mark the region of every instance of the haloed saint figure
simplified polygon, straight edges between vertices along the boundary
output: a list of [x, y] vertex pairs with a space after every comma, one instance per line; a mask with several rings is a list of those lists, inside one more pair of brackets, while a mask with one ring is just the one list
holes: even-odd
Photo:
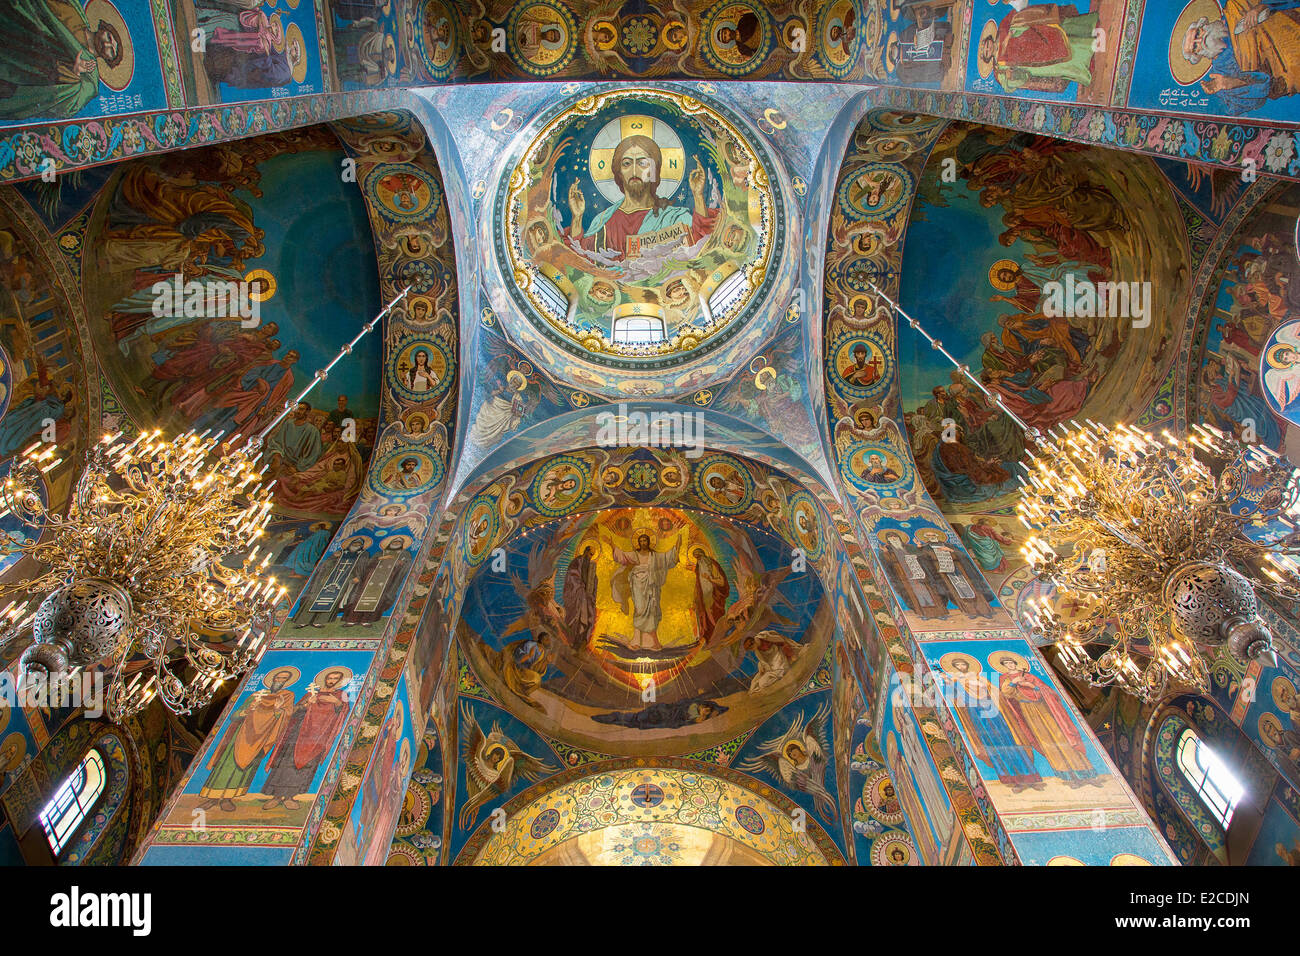
[[130, 38], [120, 14], [111, 3], [99, 2], [83, 6], [70, 0], [6, 0], [0, 20], [0, 119], [61, 118], [75, 116], [100, 94], [101, 79], [116, 90], [126, 86], [117, 75], [125, 66], [125, 80], [130, 80], [132, 56]]
[[505, 171], [501, 185], [505, 198], [501, 219], [504, 274], [520, 280], [506, 286], [528, 318], [565, 350], [599, 364], [624, 364], [623, 359], [684, 353], [721, 344], [713, 337], [754, 308], [769, 284], [766, 278], [780, 224], [780, 210], [762, 151], [727, 115], [695, 99], [671, 91], [611, 90], [561, 109], [536, 137], [516, 165]]

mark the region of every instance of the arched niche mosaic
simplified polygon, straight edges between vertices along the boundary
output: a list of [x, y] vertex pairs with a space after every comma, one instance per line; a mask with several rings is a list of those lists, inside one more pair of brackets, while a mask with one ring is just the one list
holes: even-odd
[[[105, 428], [161, 427], [169, 435], [190, 427], [252, 434], [265, 427], [380, 307], [380, 291], [367, 202], [381, 203], [383, 195], [368, 195], [339, 174], [346, 154], [331, 128], [319, 126], [180, 153], [128, 161], [117, 167], [87, 209], [82, 268], [90, 331], [113, 401], [105, 416]], [[265, 459], [277, 482], [274, 514], [264, 547], [272, 555], [273, 572], [294, 591], [304, 583], [363, 487], [378, 428], [381, 400], [381, 341], [374, 334], [362, 340], [346, 360], [266, 438]], [[322, 262], [348, 262], [347, 268], [321, 270]]]
[[[1171, 189], [1152, 160], [1123, 153], [969, 124], [954, 124], [940, 137], [921, 177], [908, 228], [907, 243], [927, 256], [906, 257], [900, 292], [909, 310], [943, 338], [945, 346], [1027, 423], [1044, 430], [1071, 418], [1086, 416], [1105, 421], [1139, 415], [1173, 359], [1174, 324], [1187, 297], [1188, 254], [1185, 230]], [[1023, 437], [1007, 418], [990, 410], [986, 399], [921, 338], [905, 330], [900, 341], [901, 395], [921, 475], [936, 502], [968, 511], [976, 502], [1003, 505], [1014, 496], [1014, 468], [1023, 448]], [[958, 424], [959, 442], [946, 442], [942, 458], [935, 451], [945, 416]], [[945, 282], [935, 283], [926, 265], [931, 255], [940, 255], [952, 271]]]
[[99, 844], [106, 838], [113, 843], [113, 831], [120, 831], [118, 836], [125, 836], [127, 821], [124, 810], [131, 783], [131, 767], [126, 747], [116, 734], [108, 733], [97, 739], [93, 745], [102, 758], [107, 775], [104, 792], [84, 821], [80, 830], [60, 856], [60, 864], [75, 864], [88, 862], [95, 856], [104, 854]]
[[[779, 709], [809, 678], [836, 632], [833, 605], [807, 563], [792, 571], [788, 544], [773, 533], [729, 519], [675, 507], [606, 508], [541, 526], [505, 544], [503, 561], [485, 563], [471, 583], [461, 619], [460, 645], [475, 673], [514, 713], [549, 736], [599, 752], [619, 754], [692, 752], [731, 738]], [[720, 495], [742, 495], [747, 474], [730, 462], [718, 461], [700, 480], [726, 475], [735, 486], [717, 482]], [[544, 489], [565, 485], [567, 463], [561, 463], [536, 477]]]
[[[60, 447], [62, 462], [43, 476], [38, 492], [53, 510], [61, 509], [76, 477], [89, 423], [98, 412], [98, 402], [90, 409], [81, 325], [69, 302], [60, 275], [62, 263], [32, 214], [20, 203], [0, 205], [0, 478], [8, 474], [12, 460], [34, 443], [53, 440]], [[0, 528], [24, 538], [40, 533], [8, 513], [0, 518]], [[24, 561], [17, 555], [0, 555], [0, 575]]]
[[[86, 253], [86, 303], [99, 318], [90, 329], [110, 381], [131, 418], [177, 431], [191, 425], [251, 433], [272, 419], [288, 397], [296, 393], [380, 305], [372, 239], [360, 190], [341, 181], [339, 170], [345, 153], [328, 127], [297, 131], [124, 164], [104, 189], [92, 214]], [[379, 342], [371, 337], [331, 373], [324, 416], [335, 409], [332, 392], [341, 394], [364, 432], [378, 416]], [[312, 515], [345, 514], [349, 501], [299, 501], [282, 493], [277, 504], [284, 510]], [[280, 449], [273, 437], [268, 447], [295, 478], [310, 466], [295, 443]], [[225, 283], [246, 284], [249, 302], [220, 299]], [[357, 268], [321, 271], [321, 263], [335, 259], [357, 263]], [[353, 464], [355, 496], [365, 467], [363, 461]], [[311, 189], [315, 201], [304, 207], [297, 197]], [[178, 274], [184, 283], [179, 296], [173, 285]]]
[[[1238, 865], [1261, 854], [1267, 857], [1274, 846], [1261, 839], [1273, 826], [1260, 826], [1275, 814], [1276, 791], [1288, 789], [1264, 754], [1216, 701], [1182, 694], [1155, 707], [1146, 721], [1139, 755], [1138, 778], [1143, 800], [1182, 863], [1210, 862]], [[1242, 787], [1226, 828], [1206, 798], [1198, 794], [1198, 781], [1190, 780], [1180, 764], [1180, 747], [1186, 732], [1196, 735], [1202, 749], [1213, 755]], [[1295, 823], [1284, 829], [1288, 851], [1296, 830]], [[1225, 780], [1217, 775], [1213, 787], [1222, 787]], [[1190, 763], [1194, 776], [1198, 765]]]
[[[1191, 257], [1186, 226], [1174, 191], [1154, 161], [1128, 153], [959, 122], [944, 130], [927, 161], [909, 218], [900, 293], [905, 308], [1017, 416], [1042, 431], [1069, 420], [1137, 421], [1162, 385], [1175, 358], [1190, 288]], [[898, 358], [901, 411], [918, 476], [997, 595], [1006, 603], [1037, 594], [1018, 551], [1024, 530], [1009, 511], [1017, 498], [1026, 444], [1024, 432], [919, 335], [900, 323]], [[944, 282], [934, 282], [933, 260], [945, 262]]]
[[1296, 244], [1296, 209], [1300, 201], [1300, 186], [1281, 186], [1246, 215], [1221, 249], [1221, 257], [1209, 279], [1197, 321], [1188, 386], [1188, 420], [1204, 422], [1283, 452], [1294, 462], [1300, 460], [1300, 298], [1300, 267]]
[[1197, 733], [1182, 713], [1171, 713], [1160, 721], [1155, 740], [1154, 767], [1155, 777], [1168, 799], [1172, 800], [1177, 809], [1199, 838], [1215, 854], [1223, 854], [1227, 832], [1221, 821], [1210, 812], [1182, 771], [1179, 758], [1180, 745], [1185, 732]]
[[809, 819], [802, 829], [796, 829], [797, 807], [789, 798], [734, 771], [689, 760], [665, 761], [647, 767], [643, 760], [607, 762], [596, 775], [585, 768], [563, 773], [529, 790], [507, 804], [507, 827], [499, 831], [484, 823], [457, 857], [458, 865], [843, 865], [843, 856], [819, 824]]
[[[775, 158], [730, 109], [690, 94], [668, 89], [610, 88], [552, 108], [530, 126], [522, 153], [502, 168], [492, 226], [495, 254], [513, 312], [523, 317], [502, 316], [518, 343], [535, 342], [559, 379], [610, 390], [630, 376], [643, 378], [725, 355], [734, 358], [740, 341], [770, 330], [776, 317], [764, 307], [777, 287], [787, 243], [788, 219]], [[715, 378], [729, 366], [714, 364], [708, 373]]]
[[[425, 573], [435, 600], [420, 625], [411, 659], [421, 706], [431, 695], [459, 621], [461, 646], [485, 686], [522, 720], [562, 739], [579, 723], [582, 748], [604, 753], [689, 752], [706, 738], [716, 744], [732, 726], [716, 695], [746, 695], [758, 680], [761, 705], [740, 705], [750, 725], [783, 705], [802, 670], [810, 666], [837, 627], [867, 675], [873, 670], [865, 648], [878, 645], [874, 622], [855, 595], [856, 579], [837, 526], [820, 494], [772, 467], [709, 449], [696, 461], [668, 450], [580, 448], [501, 472], [498, 478], [458, 497], [445, 559]], [[637, 640], [635, 595], [628, 579], [614, 595], [613, 577], [632, 568], [614, 559], [615, 546], [632, 562], [643, 531], [651, 536], [650, 549], [679, 556], [659, 587], [661, 614], [673, 616], [674, 637]], [[567, 717], [563, 677], [541, 690], [557, 663], [599, 679], [620, 700]], [[613, 626], [615, 641], [598, 654], [594, 622], [599, 610]], [[672, 671], [666, 692], [655, 678], [657, 700], [641, 700], [645, 679], [664, 669]], [[660, 717], [673, 724], [638, 741], [638, 724]], [[473, 608], [489, 608], [496, 617], [515, 611], [489, 628]], [[633, 714], [657, 703], [659, 713], [639, 721]], [[684, 609], [664, 599], [665, 588], [690, 605]], [[584, 594], [594, 573], [595, 605]], [[702, 626], [713, 638], [696, 647]], [[468, 621], [492, 633], [475, 633]], [[652, 645], [642, 655], [634, 644]]]

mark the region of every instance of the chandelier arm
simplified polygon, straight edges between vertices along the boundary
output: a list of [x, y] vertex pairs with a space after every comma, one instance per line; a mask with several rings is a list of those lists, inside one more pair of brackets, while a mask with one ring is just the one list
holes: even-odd
[[1159, 556], [1138, 539], [1133, 538], [1105, 519], [1095, 515], [1093, 520], [1115, 538], [1130, 547], [1140, 552], [1145, 556], [1152, 559], [1158, 559]]
[[1273, 583], [1264, 581], [1253, 576], [1248, 576], [1255, 589], [1264, 591], [1278, 598], [1287, 600], [1300, 601], [1300, 587], [1284, 582]]
[[872, 282], [867, 281], [871, 288], [879, 295], [886, 300], [895, 311], [908, 322], [910, 327], [921, 334], [934, 349], [943, 355], [993, 404], [1016, 423], [1031, 439], [1037, 439], [1040, 433], [1037, 429], [1027, 424], [1006, 406], [1000, 393], [991, 392], [983, 383], [970, 372], [968, 365], [961, 363], [943, 346], [941, 342], [930, 335], [918, 322], [904, 311], [901, 306]]
[[382, 320], [399, 303], [407, 296], [413, 286], [409, 285], [370, 320], [357, 334], [323, 369], [317, 371], [310, 383], [292, 402], [286, 402], [284, 407], [275, 419], [249, 440], [247, 444], [259, 446], [276, 426], [322, 381], [333, 367], [346, 356], [350, 354], [354, 346]]

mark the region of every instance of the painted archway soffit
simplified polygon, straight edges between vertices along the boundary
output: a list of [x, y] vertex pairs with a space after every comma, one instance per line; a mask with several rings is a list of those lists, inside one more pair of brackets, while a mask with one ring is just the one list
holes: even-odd
[[[490, 481], [493, 476], [538, 456], [538, 452], [626, 444], [642, 444], [657, 448], [632, 429], [648, 434], [651, 422], [681, 422], [679, 444], [671, 449], [688, 458], [697, 457], [708, 449], [739, 454], [782, 469], [808, 483], [830, 490], [836, 489], [836, 478], [817, 445], [796, 446], [787, 435], [777, 436], [742, 417], [705, 404], [631, 401], [566, 411], [536, 422], [509, 436], [472, 464], [463, 463], [448, 491], [449, 497]], [[745, 369], [741, 371], [746, 389], [754, 392], [753, 381], [759, 374]], [[800, 425], [809, 431], [815, 426], [805, 419]]]
[[[0, 183], [22, 181], [118, 161], [140, 155], [192, 148], [351, 117], [381, 110], [420, 110], [420, 87], [385, 89], [363, 89], [295, 96], [274, 101], [224, 105], [172, 107], [123, 116], [34, 123], [5, 130], [0, 137]], [[1290, 128], [1247, 121], [1168, 115], [1151, 111], [1031, 101], [1013, 97], [974, 93], [959, 93], [846, 83], [848, 89], [867, 96], [880, 107], [1016, 129], [1083, 143], [1241, 171], [1248, 163], [1263, 176], [1300, 179], [1300, 163]], [[705, 81], [701, 91], [714, 90], [718, 84]], [[583, 84], [573, 83], [561, 88], [577, 92]], [[772, 117], [779, 122], [783, 117], [777, 110]]]
[[[674, 832], [681, 863], [696, 864], [721, 858], [736, 865], [844, 865], [844, 856], [820, 824], [814, 821], [804, 832], [794, 833], [787, 822], [796, 816], [797, 804], [782, 792], [732, 769], [683, 758], [621, 758], [599, 764], [601, 791], [612, 811], [624, 802], [622, 793], [648, 781], [662, 793], [661, 782], [677, 783], [675, 793], [683, 803], [687, 798], [716, 811], [707, 818], [724, 821], [712, 828], [686, 826]], [[670, 821], [675, 817], [696, 818], [671, 799], [657, 803], [654, 809], [635, 814], [590, 813], [590, 822], [602, 818], [595, 840], [582, 840], [582, 834], [592, 830], [572, 792], [594, 777], [590, 767], [578, 767], [563, 771], [529, 788], [503, 804], [508, 819], [516, 823], [505, 832], [495, 832], [488, 822], [479, 826], [460, 851], [455, 865], [542, 865], [560, 863], [595, 865], [622, 862], [603, 853], [601, 830], [623, 828], [631, 832], [653, 828], [659, 820]]]

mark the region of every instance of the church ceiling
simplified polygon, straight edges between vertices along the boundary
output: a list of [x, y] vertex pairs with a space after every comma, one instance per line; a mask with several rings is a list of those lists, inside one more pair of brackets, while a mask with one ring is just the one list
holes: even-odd
[[[488, 562], [471, 583], [462, 619], [461, 645], [478, 677], [527, 722], [543, 727], [550, 735], [596, 751], [634, 754], [691, 752], [735, 735], [775, 709], [815, 668], [835, 627], [833, 611], [814, 573], [791, 573], [783, 566], [787, 547], [779, 537], [671, 507], [607, 509], [544, 528], [506, 546], [503, 570]], [[731, 463], [719, 460], [703, 473], [702, 484], [724, 499], [744, 493], [743, 478]], [[543, 495], [564, 496], [565, 472], [551, 472], [543, 477]], [[626, 481], [642, 482], [654, 469], [630, 464]]]
[[[1042, 798], [1005, 786], [969, 729], [935, 709], [882, 706], [888, 681], [943, 670], [979, 636], [1033, 666], [1011, 616], [1028, 593], [1008, 511], [1023, 438], [872, 293], [882, 284], [1023, 417], [1041, 428], [1072, 417], [1126, 418], [1154, 428], [1191, 418], [1269, 429], [1289, 448], [1290, 304], [1296, 195], [1188, 164], [887, 108], [839, 77], [995, 94], [1011, 125], [1049, 130], [1069, 115], [1091, 139], [1153, 149], [1177, 123], [1119, 126], [1092, 106], [1122, 104], [1132, 82], [1114, 52], [1057, 90], [1059, 104], [1029, 104], [977, 39], [1020, 11], [944, 17], [938, 64], [901, 56], [920, 28], [898, 5], [850, 2], [769, 9], [742, 2], [679, 6], [680, 24], [633, 2], [596, 17], [554, 0], [484, 7], [463, 18], [434, 2], [383, 4], [332, 2], [280, 12], [292, 89], [348, 89], [349, 110], [263, 112], [269, 92], [225, 55], [187, 55], [181, 86], [144, 105], [209, 104], [131, 153], [230, 135], [233, 108], [265, 130], [308, 118], [335, 122], [85, 170], [4, 196], [0, 249], [8, 296], [0, 329], [0, 458], [25, 446], [48, 417], [73, 449], [97, 426], [255, 429], [386, 302], [408, 287], [408, 298], [267, 441], [279, 489], [271, 543], [276, 571], [303, 590], [277, 645], [234, 702], [244, 708], [279, 670], [300, 697], [332, 666], [348, 671], [337, 727], [303, 782], [303, 806], [268, 805], [273, 767], [254, 771], [232, 810], [213, 810], [221, 833], [278, 833], [275, 860], [363, 862], [1030, 862], [1057, 856], [1070, 837], [1041, 833]], [[254, 282], [260, 319], [252, 325], [154, 313], [154, 285], [180, 272], [188, 280]], [[1143, 284], [1144, 317], [1041, 316], [1045, 286], [1065, 275]], [[183, 856], [187, 815], [211, 798], [204, 751], [164, 814], [163, 856]], [[700, 443], [661, 447], [601, 430], [651, 415], [702, 416]], [[376, 87], [474, 76], [566, 81], [432, 87], [383, 99]], [[1083, 749], [1103, 798], [1128, 806], [1107, 756]], [[778, 41], [807, 17], [818, 26], [815, 50], [792, 57]], [[503, 27], [511, 62], [486, 59], [473, 37]], [[1081, 838], [1088, 860], [1110, 858], [1114, 833]], [[53, 349], [43, 329], [60, 310], [78, 320]], [[1253, 715], [1261, 739], [1286, 716], [1277, 701]], [[1122, 10], [1103, 4], [1095, 19], [1122, 31]], [[53, 472], [47, 494], [66, 495], [68, 472]], [[179, 24], [211, 13], [180, 0]], [[604, 82], [630, 69], [642, 87]]]
[[[381, 308], [373, 242], [361, 194], [338, 175], [345, 152], [328, 128], [293, 137], [268, 137], [249, 144], [131, 162], [119, 168], [90, 209], [83, 272], [92, 333], [106, 380], [129, 422], [154, 423], [173, 433], [187, 427], [253, 434], [262, 429], [359, 328], [358, 314], [371, 315]], [[326, 387], [317, 391], [267, 441], [271, 471], [278, 480], [272, 544], [278, 556], [284, 544], [320, 540], [283, 560], [289, 575], [304, 579], [361, 489], [376, 436], [380, 407], [380, 341], [372, 336], [358, 345], [353, 360], [336, 367]], [[257, 313], [205, 320], [195, 316], [218, 312], [213, 303], [225, 283], [251, 282]], [[173, 289], [174, 302], [159, 316], [154, 308], [160, 283]], [[349, 262], [351, 267], [321, 273], [321, 261]], [[311, 191], [316, 201], [306, 207], [297, 199], [299, 188]], [[341, 439], [349, 419], [357, 441]]]
[[506, 829], [498, 834], [489, 830], [467, 846], [457, 861], [472, 865], [843, 865], [843, 857], [819, 826], [796, 831], [792, 819], [792, 802], [770, 791], [757, 792], [748, 777], [688, 761], [671, 761], [665, 766], [627, 765], [627, 761], [613, 761], [599, 777], [565, 782], [566, 774], [528, 792], [513, 806]]
[[497, 187], [494, 214], [499, 265], [517, 308], [543, 340], [584, 361], [619, 370], [625, 379], [655, 376], [719, 350], [759, 311], [771, 317], [776, 309], [763, 309], [785, 253], [786, 227], [771, 162], [716, 108], [663, 91], [614, 89], [542, 117], [526, 153], [506, 169]]
[[[475, 268], [481, 270], [484, 294], [472, 340], [486, 374], [474, 380], [488, 414], [467, 424], [470, 437], [459, 452], [458, 486], [493, 447], [553, 412], [640, 398], [661, 397], [724, 410], [766, 429], [774, 419], [788, 425], [788, 441], [815, 469], [826, 472], [816, 433], [805, 325], [797, 321], [804, 305], [792, 294], [806, 265], [798, 254], [811, 168], [842, 96], [829, 89], [796, 120], [759, 105], [774, 95], [762, 84], [734, 84], [706, 95], [685, 87], [637, 91], [568, 83], [556, 103], [554, 87], [522, 86], [424, 93], [448, 127], [451, 147], [469, 182], [473, 223], [464, 225], [479, 247]], [[611, 147], [592, 146], [598, 137], [622, 136], [622, 123], [649, 123], [666, 147], [648, 138], [661, 163], [699, 164], [702, 211], [685, 258], [668, 261], [607, 249], [608, 233], [573, 239], [569, 193], [577, 188], [588, 225], [612, 216], [622, 200], [610, 202], [618, 188], [609, 174], [591, 166], [612, 161]], [[674, 181], [661, 181], [654, 217], [680, 223], [642, 232], [675, 245], [676, 231], [696, 227], [689, 169]], [[612, 343], [616, 324], [622, 339], [646, 325], [665, 337], [657, 344]], [[537, 158], [557, 149], [545, 169]], [[529, 179], [510, 185], [527, 168]]]

